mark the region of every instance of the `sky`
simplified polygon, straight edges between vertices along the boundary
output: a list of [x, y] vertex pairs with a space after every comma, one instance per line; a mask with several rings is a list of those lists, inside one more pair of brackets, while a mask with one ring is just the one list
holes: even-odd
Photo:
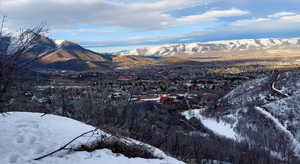
[[111, 52], [120, 51], [155, 45], [179, 43], [184, 43], [201, 42], [223, 40], [278, 37], [283, 38], [300, 37], [300, 0], [0, 0], [0, 14], [8, 16], [4, 26], [9, 32], [14, 32], [22, 28], [29, 28], [41, 24], [46, 24], [51, 38], [59, 40], [68, 40], [73, 41], [87, 48], [101, 52]]

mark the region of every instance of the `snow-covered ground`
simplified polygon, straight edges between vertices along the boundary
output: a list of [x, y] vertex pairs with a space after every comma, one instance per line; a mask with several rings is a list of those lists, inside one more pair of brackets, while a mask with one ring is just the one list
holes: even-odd
[[215, 133], [219, 135], [221, 135], [234, 140], [238, 138], [236, 133], [235, 133], [233, 129], [230, 125], [220, 120], [218, 121], [212, 118], [208, 118], [201, 115], [199, 117], [201, 121], [207, 128], [211, 130]]
[[[149, 148], [158, 159], [129, 158], [122, 155], [113, 153], [111, 150], [103, 149], [92, 152], [72, 152], [65, 150], [59, 152], [40, 160], [32, 160], [35, 158], [42, 156], [59, 148], [81, 134], [96, 128], [85, 124], [68, 118], [52, 115], [46, 115], [41, 117], [42, 114], [25, 112], [15, 112], [4, 115], [0, 115], [0, 164], [27, 164], [25, 163], [33, 164], [100, 164], [98, 163], [108, 164], [185, 164], [184, 163], [166, 155], [158, 149], [147, 145]], [[90, 144], [103, 137], [104, 136], [112, 136], [98, 129], [94, 134], [88, 134], [81, 137], [76, 140], [66, 148], [73, 148], [82, 144]], [[128, 139], [127, 142], [138, 143], [138, 141]]]
[[278, 119], [273, 116], [272, 115], [272, 114], [266, 111], [263, 108], [259, 107], [254, 108], [267, 118], [273, 121], [276, 127], [283, 132], [288, 136], [292, 144], [292, 146], [296, 154], [299, 155], [300, 153], [300, 145], [299, 141], [296, 140], [291, 132], [283, 125], [281, 123]]
[[185, 119], [190, 119], [193, 117], [194, 117], [200, 120], [206, 128], [210, 129], [213, 132], [218, 135], [223, 136], [227, 138], [233, 139], [235, 140], [239, 138], [238, 135], [231, 126], [231, 125], [221, 120], [217, 121], [216, 119], [206, 117], [201, 114], [205, 109], [193, 109], [195, 110], [186, 111], [181, 114], [187, 118]]

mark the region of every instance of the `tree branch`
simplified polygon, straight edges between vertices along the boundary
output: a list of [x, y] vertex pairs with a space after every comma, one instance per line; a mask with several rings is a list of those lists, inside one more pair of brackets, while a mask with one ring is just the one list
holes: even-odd
[[97, 128], [93, 130], [91, 130], [80, 135], [73, 139], [63, 146], [58, 149], [56, 149], [56, 150], [49, 153], [40, 157], [35, 158], [34, 160], [40, 160], [56, 153], [62, 150], [66, 149], [66, 147], [79, 138], [87, 134], [92, 133], [98, 130], [98, 128]]

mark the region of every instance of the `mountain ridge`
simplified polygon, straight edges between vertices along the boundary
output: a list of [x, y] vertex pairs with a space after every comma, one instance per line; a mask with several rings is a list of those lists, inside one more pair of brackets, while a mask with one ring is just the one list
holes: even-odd
[[33, 64], [32, 68], [37, 69], [46, 69], [71, 70], [79, 70], [96, 69], [98, 68], [106, 70], [109, 69], [108, 65], [106, 64], [107, 60], [105, 56], [101, 54], [84, 48], [78, 44], [74, 42], [65, 40], [60, 40], [58, 41], [41, 35], [41, 39], [37, 40], [32, 49], [28, 53], [24, 55], [25, 60], [37, 60]]
[[136, 49], [131, 51], [123, 52], [116, 53], [116, 55], [124, 56], [128, 55], [133, 56], [131, 55], [150, 56], [157, 56], [164, 57], [171, 56], [190, 55], [207, 53], [220, 52], [233, 52], [240, 51], [259, 50], [263, 50], [275, 48], [288, 48], [295, 47], [300, 48], [300, 38], [262, 38], [260, 39], [251, 39], [229, 40], [217, 41], [203, 42], [199, 42], [183, 44], [168, 44]]

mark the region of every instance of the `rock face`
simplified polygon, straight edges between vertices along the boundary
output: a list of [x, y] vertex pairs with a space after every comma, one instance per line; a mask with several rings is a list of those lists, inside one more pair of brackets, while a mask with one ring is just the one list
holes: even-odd
[[235, 132], [242, 136], [242, 140], [246, 140], [255, 145], [261, 146], [278, 153], [282, 156], [287, 157], [289, 152], [299, 156], [300, 152], [300, 97], [300, 71], [298, 70], [282, 73], [274, 73], [268, 77], [263, 77], [246, 83], [240, 86], [221, 99], [219, 105], [213, 110], [208, 111], [207, 114], [223, 121], [232, 126]]
[[200, 43], [182, 44], [174, 44], [157, 46], [137, 49], [131, 51], [118, 53], [117, 55], [131, 55], [152, 56], [168, 56], [185, 55], [189, 55], [214, 52], [225, 52], [240, 51], [261, 50], [273, 48], [299, 47], [300, 47], [300, 38], [280, 39], [276, 38], [267, 38], [265, 39], [250, 39], [236, 40], [220, 41]]

